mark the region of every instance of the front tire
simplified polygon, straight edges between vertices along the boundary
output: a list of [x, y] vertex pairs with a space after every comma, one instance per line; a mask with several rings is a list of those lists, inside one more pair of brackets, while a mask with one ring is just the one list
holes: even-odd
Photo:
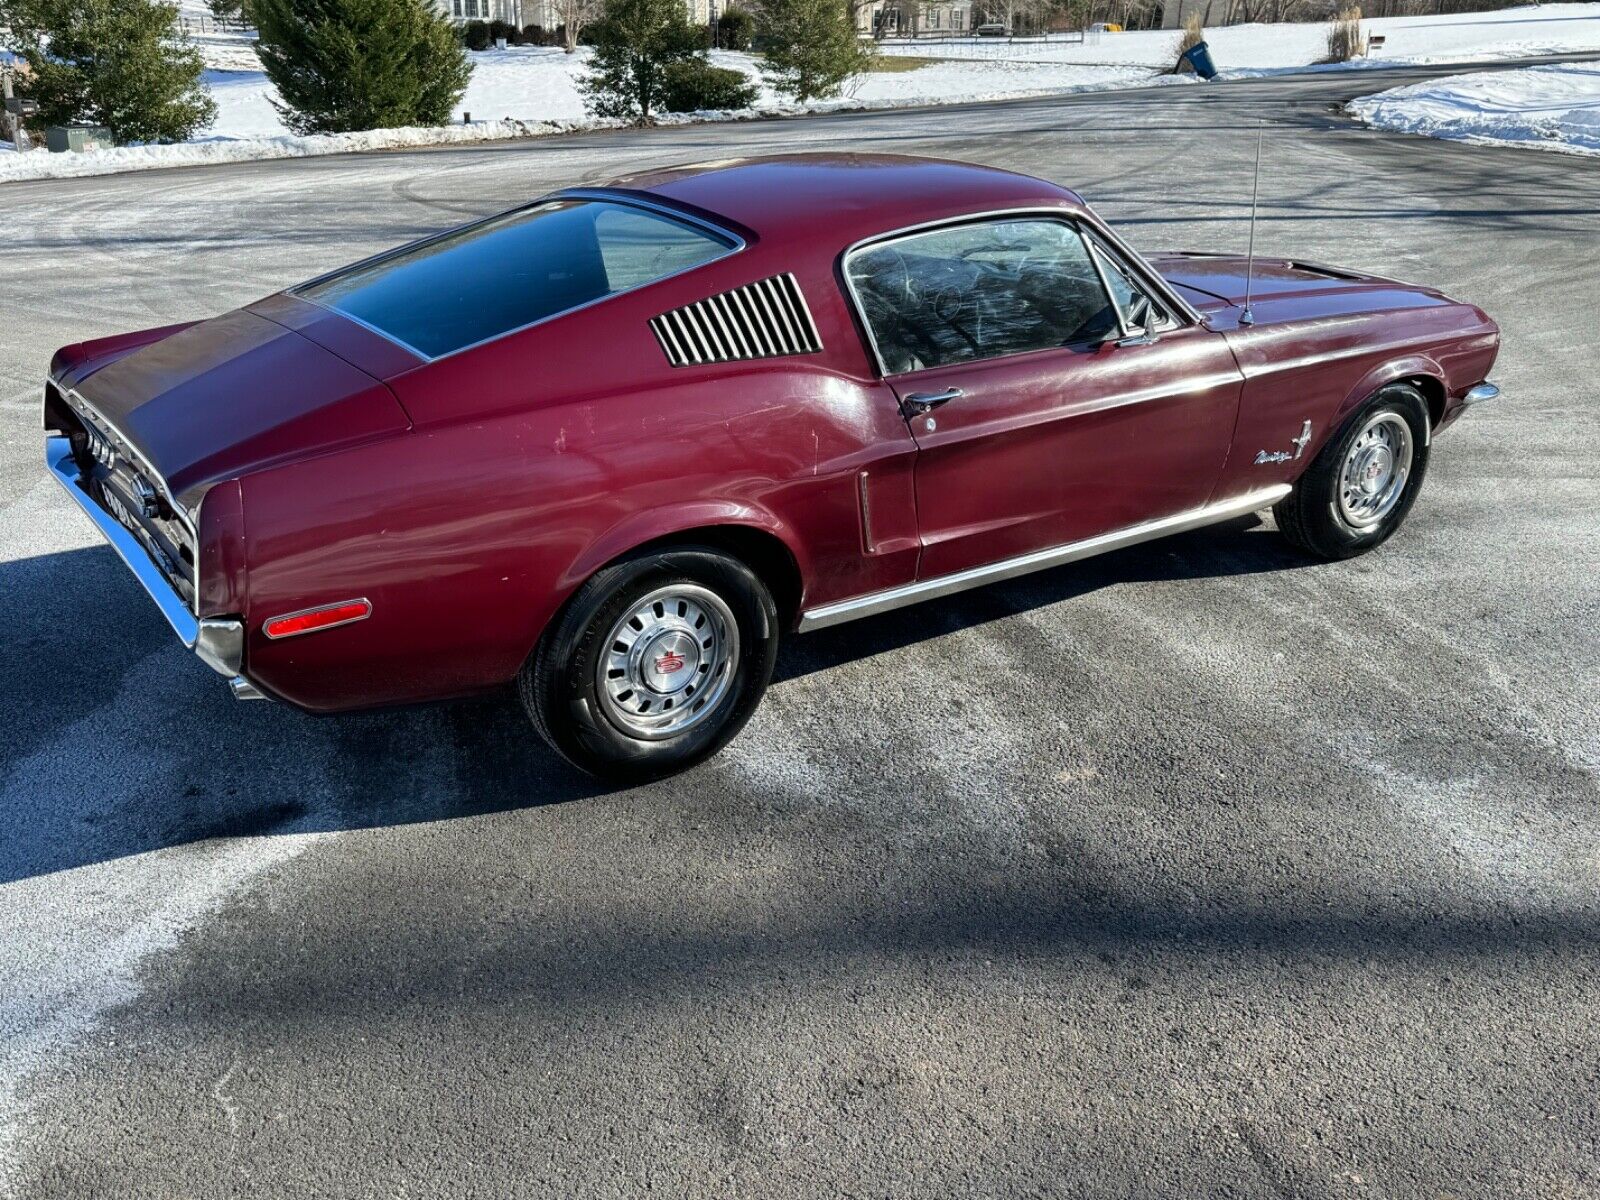
[[1429, 422], [1426, 401], [1415, 388], [1405, 383], [1385, 386], [1352, 414], [1338, 433], [1324, 447], [1288, 496], [1273, 508], [1278, 527], [1288, 540], [1308, 553], [1329, 560], [1350, 558], [1376, 548], [1396, 532], [1414, 503], [1426, 473], [1429, 453]]
[[589, 579], [568, 602], [518, 676], [519, 696], [536, 729], [553, 748], [581, 769], [614, 781], [637, 782], [678, 772], [714, 754], [736, 735], [757, 707], [772, 674], [778, 643], [778, 614], [770, 592], [745, 564], [708, 547], [677, 547], [613, 563]]

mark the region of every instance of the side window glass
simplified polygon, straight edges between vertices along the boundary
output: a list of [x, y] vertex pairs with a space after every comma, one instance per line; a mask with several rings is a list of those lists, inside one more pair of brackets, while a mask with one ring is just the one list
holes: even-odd
[[1101, 263], [1116, 303], [1129, 326], [1145, 327], [1147, 310], [1155, 316], [1155, 327], [1173, 324], [1164, 307], [1157, 302], [1146, 287], [1133, 276], [1116, 256], [1097, 239], [1091, 239], [1095, 252]]
[[1068, 345], [1097, 342], [1118, 332], [1116, 314], [1082, 237], [1071, 224], [1041, 217], [973, 223], [905, 237], [855, 253], [845, 267], [888, 374]]
[[725, 246], [710, 239], [705, 232], [642, 210], [614, 206], [595, 210], [594, 234], [610, 290], [614, 292], [631, 289], [700, 264], [725, 252]]

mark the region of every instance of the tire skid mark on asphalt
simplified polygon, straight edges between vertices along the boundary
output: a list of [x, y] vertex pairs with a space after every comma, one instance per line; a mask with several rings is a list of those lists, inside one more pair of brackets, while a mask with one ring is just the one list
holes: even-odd
[[[1485, 889], [1532, 912], [1568, 904], [1590, 908], [1600, 896], [1592, 882], [1597, 861], [1585, 829], [1562, 821], [1558, 811], [1535, 812], [1536, 790], [1525, 807], [1500, 792], [1495, 763], [1485, 761], [1490, 754], [1506, 755], [1503, 745], [1467, 737], [1478, 713], [1493, 713], [1499, 732], [1509, 728], [1521, 746], [1514, 757], [1518, 784], [1529, 775], [1528, 754], [1549, 764], [1536, 778], [1565, 780], [1600, 800], [1600, 780], [1521, 702], [1516, 690], [1485, 668], [1485, 659], [1462, 661], [1459, 678], [1438, 679], [1439, 665], [1464, 658], [1464, 648], [1440, 636], [1436, 629], [1409, 616], [1402, 605], [1342, 589], [1340, 621], [1327, 621], [1328, 593], [1312, 584], [1290, 579], [1289, 584], [1307, 603], [1274, 607], [1275, 632], [1293, 645], [1333, 641], [1351, 675], [1346, 691], [1366, 697], [1365, 709], [1348, 714], [1345, 729], [1322, 733], [1323, 744], [1338, 751], [1337, 764], [1357, 770], [1386, 796], [1394, 810], [1418, 825], [1426, 846], [1449, 845]], [[1264, 648], [1238, 628], [1219, 623], [1198, 641], [1191, 630], [1171, 628], [1170, 606], [1162, 602], [1147, 613], [1134, 603], [1118, 606], [1123, 615], [1144, 622], [1152, 639], [1162, 639], [1192, 666], [1214, 673], [1218, 669], [1196, 645], [1222, 652], [1229, 679], [1255, 682], [1229, 689], [1230, 703], [1246, 700], [1302, 722], [1308, 718], [1294, 703], [1319, 681], [1302, 676], [1298, 663], [1280, 652], [1272, 656], [1279, 670], [1252, 674], [1248, 668]], [[1430, 773], [1398, 757], [1406, 751], [1384, 746], [1385, 734], [1426, 728], [1439, 718], [1426, 710], [1402, 721], [1393, 714], [1424, 708], [1442, 692], [1459, 713], [1448, 733], [1449, 774]], [[1433, 643], [1432, 653], [1397, 658], [1375, 651], [1374, 640], [1388, 640], [1396, 622], [1405, 624], [1409, 637]], [[1262, 583], [1222, 577], [1211, 584], [1243, 593], [1238, 611], [1264, 600]], [[1431, 674], [1413, 680], [1403, 668], [1414, 658], [1429, 664]], [[1547, 808], [1562, 797], [1544, 796]]]
[[[1115, 598], [1098, 591], [1067, 602], [1095, 613], [1102, 631], [1143, 628], [1146, 645], [1118, 655], [1142, 662], [1161, 678], [1215, 678], [1206, 694], [1226, 696], [1236, 724], [1243, 703], [1272, 715], [1247, 722], [1269, 746], [1285, 720], [1307, 731], [1285, 750], [1300, 760], [1313, 747], [1330, 745], [1326, 733], [1311, 728], [1324, 714], [1306, 711], [1299, 698], [1315, 694], [1321, 680], [1304, 673], [1321, 667], [1323, 654], [1312, 655], [1305, 668], [1282, 645], [1336, 649], [1353, 673], [1347, 690], [1370, 695], [1375, 714], [1406, 712], [1427, 703], [1439, 681], [1406, 679], [1370, 642], [1397, 608], [1380, 598], [1354, 605], [1346, 594], [1341, 622], [1327, 622], [1328, 595], [1316, 582], [1278, 575], [1271, 580], [1222, 576], [1203, 585], [1244, 593], [1232, 612], [1271, 611], [1271, 625], [1256, 631], [1247, 623], [1173, 621], [1172, 614], [1188, 611], [1169, 589], [1119, 589]], [[1442, 838], [1481, 873], [1480, 883], [1498, 885], [1502, 894], [1540, 910], [1560, 891], [1571, 905], [1593, 905], [1594, 858], [1588, 842], [1553, 812], [1536, 829], [1538, 841], [1526, 831], [1529, 815], [1483, 784], [1486, 775], [1460, 763], [1465, 734], [1452, 738], [1452, 776], [1435, 778], [1395, 768], [1377, 749], [1379, 735], [1391, 727], [1424, 728], [1437, 719], [1425, 711], [1404, 722], [1392, 717], [1373, 726], [1366, 737], [1334, 738], [1337, 756], [1320, 755], [1322, 769], [1338, 774], [1353, 769], [1385, 791], [1391, 806], [1423, 825], [1425, 846], [1437, 846]], [[1513, 758], [1518, 772], [1528, 774], [1528, 753], [1547, 764], [1535, 774], [1596, 795], [1595, 775], [1519, 701], [1512, 683], [1467, 661], [1448, 692], [1466, 713], [1491, 713], [1502, 722], [1508, 715], [1520, 746]], [[1421, 621], [1415, 623], [1416, 636], [1436, 643], [1423, 662], [1448, 662], [1464, 652]], [[1115, 696], [1078, 696], [1091, 727], [1116, 708]], [[1505, 749], [1487, 741], [1466, 743], [1478, 759]], [[1186, 718], [1183, 699], [1174, 697], [1168, 721], [1175, 726]], [[1285, 603], [1271, 593], [1280, 584], [1305, 602]], [[1024, 616], [1026, 624], [1050, 620], [1044, 607]], [[1520, 849], [1514, 856], [1503, 852], [1509, 832]], [[1172, 660], [1170, 667], [1153, 661], [1158, 654]], [[1213, 606], [1196, 606], [1195, 612], [1210, 613]]]

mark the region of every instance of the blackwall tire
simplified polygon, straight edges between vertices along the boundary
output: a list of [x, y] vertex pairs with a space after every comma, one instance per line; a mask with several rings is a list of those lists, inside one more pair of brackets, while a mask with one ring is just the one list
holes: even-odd
[[1396, 532], [1409, 514], [1424, 480], [1429, 458], [1429, 420], [1426, 400], [1409, 384], [1392, 384], [1379, 391], [1351, 414], [1296, 484], [1293, 492], [1273, 508], [1277, 524], [1286, 539], [1309, 554], [1328, 560], [1348, 559], [1378, 547]]
[[584, 771], [616, 782], [638, 782], [679, 772], [715, 754], [738, 733], [760, 702], [772, 674], [779, 639], [778, 612], [769, 590], [744, 563], [708, 547], [684, 546], [638, 556], [608, 566], [589, 579], [565, 605], [518, 676], [518, 694], [536, 730], [558, 752]]

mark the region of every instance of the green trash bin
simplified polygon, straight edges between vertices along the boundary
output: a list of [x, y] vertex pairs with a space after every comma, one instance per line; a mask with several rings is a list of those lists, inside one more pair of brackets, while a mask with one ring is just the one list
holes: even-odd
[[110, 130], [106, 127], [84, 124], [74, 124], [65, 126], [50, 126], [46, 128], [46, 145], [50, 152], [79, 152], [112, 148], [115, 144]]

